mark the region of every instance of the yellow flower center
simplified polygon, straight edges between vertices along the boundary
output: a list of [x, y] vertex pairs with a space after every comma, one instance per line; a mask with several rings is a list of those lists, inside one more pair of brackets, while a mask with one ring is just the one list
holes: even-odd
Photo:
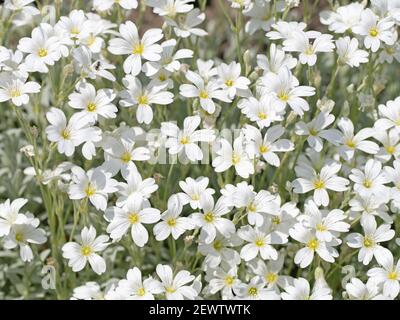
[[70, 139], [70, 131], [67, 129], [63, 129], [65, 130], [62, 130], [60, 134], [62, 138], [66, 140]]
[[137, 213], [133, 212], [134, 213], [130, 213], [128, 216], [128, 219], [131, 224], [135, 224], [139, 222], [139, 215]]
[[233, 86], [233, 82], [234, 84], [233, 80], [226, 80], [225, 82], [226, 86], [230, 87]]
[[371, 188], [373, 183], [371, 180], [367, 179], [365, 180], [364, 180], [363, 184], [365, 188]]
[[213, 222], [214, 220], [214, 214], [211, 212], [209, 212], [204, 215], [204, 220], [209, 223]]
[[258, 118], [262, 120], [268, 119], [266, 118], [268, 117], [266, 113], [262, 112], [259, 112], [258, 114]]
[[89, 183], [85, 189], [85, 193], [87, 196], [88, 197], [92, 196], [96, 193], [96, 189], [90, 184]]
[[220, 251], [221, 250], [223, 246], [221, 242], [222, 241], [217, 240], [215, 242], [214, 240], [213, 247], [216, 251]]
[[177, 226], [176, 225], [176, 219], [174, 218], [170, 218], [167, 220], [167, 224], [171, 227]]
[[93, 45], [95, 41], [96, 38], [95, 37], [93, 34], [89, 34], [91, 35], [87, 38], [86, 43], [88, 47], [89, 45], [89, 47]]
[[376, 27], [372, 27], [369, 31], [369, 35], [372, 37], [377, 37], [379, 33], [379, 31]]
[[225, 277], [224, 281], [227, 286], [232, 286], [234, 282], [234, 278], [232, 276], [229, 276]]
[[265, 276], [266, 281], [269, 283], [275, 283], [277, 281], [278, 277], [278, 275], [276, 273], [270, 272]]
[[355, 148], [356, 144], [355, 143], [352, 139], [350, 139], [346, 141], [346, 145], [350, 148]]
[[146, 295], [145, 294], [145, 289], [142, 287], [137, 290], [137, 295], [142, 296]]
[[92, 112], [94, 112], [96, 109], [96, 104], [94, 102], [90, 102], [87, 106], [87, 111]]
[[287, 102], [289, 100], [289, 96], [287, 92], [283, 91], [282, 91], [278, 93], [277, 97], [281, 100], [285, 102]]
[[251, 296], [256, 296], [258, 293], [258, 289], [255, 287], [250, 287], [248, 290], [248, 294]]
[[74, 26], [71, 30], [70, 33], [74, 35], [76, 35], [80, 33], [80, 31], [78, 27]]
[[38, 51], [38, 56], [40, 57], [44, 57], [48, 55], [48, 51], [44, 48], [40, 48]]
[[386, 51], [389, 55], [393, 55], [395, 52], [395, 50], [391, 47], [386, 47], [385, 51], [386, 49]]
[[316, 225], [316, 230], [322, 232], [327, 230], [327, 227], [321, 223], [320, 223]]
[[13, 98], [21, 96], [21, 91], [18, 89], [12, 89], [9, 94], [11, 98]]
[[199, 94], [199, 97], [202, 99], [206, 99], [210, 96], [208, 94], [205, 90], [201, 90]]
[[323, 180], [319, 179], [315, 181], [314, 180], [314, 185], [315, 189], [323, 189], [325, 186], [325, 182]]
[[182, 138], [181, 136], [180, 143], [184, 145], [189, 143], [190, 142], [188, 137], [187, 136], [183, 136]]
[[318, 132], [314, 129], [310, 129], [309, 132], [310, 135], [313, 136], [317, 136]]
[[318, 248], [319, 244], [318, 240], [314, 238], [310, 240], [309, 240], [307, 244], [307, 247], [313, 250], [316, 250]]
[[256, 240], [255, 243], [255, 244], [257, 247], [261, 247], [265, 245], [265, 243], [264, 239], [260, 238]]
[[15, 239], [17, 242], [21, 242], [25, 239], [24, 238], [22, 233], [18, 233], [18, 231], [15, 235]]
[[140, 105], [144, 105], [148, 104], [148, 97], [144, 95], [143, 95], [139, 97], [138, 100], [138, 104]]
[[138, 43], [134, 45], [132, 52], [134, 54], [140, 55], [143, 54], [144, 49], [144, 45], [140, 43]]
[[385, 148], [388, 153], [392, 155], [394, 153], [395, 149], [395, 147], [393, 146], [386, 146], [386, 148]]
[[313, 55], [314, 53], [314, 51], [313, 46], [309, 45], [306, 49], [304, 53], [307, 55]]
[[234, 166], [235, 165], [239, 163], [240, 161], [240, 156], [236, 154], [233, 154], [232, 158], [232, 162]]
[[198, 201], [200, 198], [198, 194], [195, 194], [191, 196], [191, 199], [195, 201]]
[[169, 287], [165, 288], [165, 291], [168, 293], [173, 293], [177, 290], [176, 289], [172, 287]]
[[256, 206], [252, 203], [247, 206], [247, 210], [250, 212], [256, 212], [257, 209]]
[[127, 162], [131, 161], [132, 157], [131, 153], [130, 153], [126, 151], [127, 152], [125, 152], [122, 154], [121, 159], [124, 163], [129, 163]]
[[274, 216], [272, 219], [272, 223], [276, 225], [280, 224], [281, 222], [281, 220], [279, 216]]
[[371, 237], [367, 236], [364, 237], [363, 245], [367, 248], [373, 247], [374, 245], [374, 241]]
[[160, 81], [165, 81], [166, 79], [166, 75], [164, 74], [160, 74], [158, 78], [159, 78]]
[[263, 153], [261, 154], [268, 152], [269, 148], [267, 146], [263, 145], [262, 144], [259, 148], [260, 153]]
[[393, 271], [388, 274], [388, 279], [393, 280], [397, 280], [398, 276], [398, 273], [395, 271]]
[[90, 246], [86, 245], [85, 245], [81, 247], [81, 251], [82, 255], [86, 257], [90, 255], [92, 252], [92, 248]]

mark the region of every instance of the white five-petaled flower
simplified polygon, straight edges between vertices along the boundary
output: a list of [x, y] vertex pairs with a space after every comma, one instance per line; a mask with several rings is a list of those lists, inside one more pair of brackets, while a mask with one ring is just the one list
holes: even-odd
[[327, 190], [332, 190], [338, 192], [342, 192], [347, 190], [348, 180], [337, 175], [341, 168], [341, 163], [333, 162], [324, 166], [318, 174], [312, 167], [305, 165], [298, 165], [295, 167], [296, 175], [300, 177], [293, 181], [294, 192], [302, 194], [314, 190], [314, 195], [313, 197], [316, 204], [326, 206], [329, 204], [329, 196]]
[[233, 222], [223, 216], [230, 212], [229, 208], [222, 197], [214, 204], [214, 199], [212, 195], [205, 193], [200, 197], [200, 202], [202, 210], [202, 213], [192, 213], [191, 217], [196, 225], [201, 228], [201, 233], [204, 237], [207, 244], [211, 243], [215, 238], [218, 230], [222, 235], [228, 238], [235, 232], [235, 226]]
[[101, 89], [96, 91], [95, 87], [89, 83], [85, 83], [78, 88], [78, 92], [75, 92], [69, 95], [69, 104], [72, 108], [80, 110], [81, 108], [81, 114], [88, 118], [89, 121], [93, 122], [97, 121], [99, 115], [100, 116], [106, 119], [112, 118], [116, 117], [117, 108], [114, 104], [110, 103], [115, 99], [116, 95], [112, 89]]
[[234, 140], [233, 145], [233, 149], [229, 142], [225, 139], [220, 139], [219, 143], [220, 147], [216, 152], [217, 156], [213, 159], [212, 166], [216, 168], [214, 170], [217, 172], [223, 172], [234, 166], [235, 170], [239, 176], [243, 178], [247, 178], [254, 173], [254, 166], [252, 161], [249, 157], [245, 149], [243, 136], [240, 136]]
[[361, 63], [368, 63], [368, 53], [364, 50], [358, 49], [358, 42], [357, 38], [351, 38], [348, 36], [345, 37], [339, 38], [336, 42], [336, 51], [339, 57], [339, 62], [349, 65], [351, 67], [359, 67]]
[[313, 96], [315, 93], [315, 88], [308, 86], [299, 86], [299, 82], [297, 79], [285, 65], [279, 70], [278, 74], [270, 73], [262, 77], [262, 82], [268, 92], [272, 94], [275, 99], [275, 104], [278, 109], [284, 109], [287, 103], [293, 111], [298, 115], [302, 116], [304, 112], [309, 110], [309, 104], [303, 97]]
[[191, 116], [185, 118], [183, 124], [183, 128], [182, 130], [175, 124], [171, 122], [163, 122], [161, 125], [161, 133], [168, 138], [165, 144], [166, 148], [168, 148], [170, 154], [185, 154], [190, 161], [203, 160], [203, 153], [198, 144], [200, 142], [204, 142], [208, 143], [213, 141], [215, 138], [214, 131], [210, 129], [206, 129], [196, 130], [201, 122], [200, 116]]
[[229, 99], [233, 99], [236, 95], [239, 96], [247, 96], [251, 94], [248, 88], [250, 84], [250, 80], [245, 77], [240, 75], [241, 73], [241, 67], [240, 63], [232, 62], [228, 65], [223, 63], [218, 66], [217, 70], [222, 89], [226, 91]]
[[0, 237], [6, 236], [10, 233], [11, 229], [14, 224], [20, 224], [25, 222], [26, 218], [24, 214], [19, 213], [20, 209], [29, 201], [23, 198], [19, 198], [10, 202], [10, 199], [8, 199], [3, 203], [0, 204]]
[[182, 204], [178, 195], [172, 195], [168, 201], [168, 207], [166, 211], [161, 215], [161, 222], [157, 223], [154, 227], [154, 234], [157, 241], [163, 241], [171, 235], [176, 241], [185, 231], [193, 229], [195, 226], [194, 222], [188, 217], [180, 217], [183, 208]]
[[185, 270], [179, 271], [174, 278], [171, 266], [158, 264], [156, 268], [156, 272], [161, 281], [158, 284], [159, 290], [163, 292], [168, 300], [182, 300], [184, 299], [193, 300], [197, 297], [197, 293], [195, 289], [187, 284], [193, 281], [195, 277]]
[[158, 222], [160, 219], [160, 211], [157, 209], [151, 208], [148, 200], [143, 199], [140, 195], [136, 194], [127, 200], [125, 206], [121, 208], [117, 207], [114, 207], [107, 209], [106, 216], [111, 221], [107, 228], [107, 232], [109, 232], [112, 239], [121, 239], [127, 232], [130, 227], [131, 229], [131, 238], [138, 247], [143, 247], [148, 241], [149, 237], [147, 229], [142, 224], [152, 224]]
[[194, 72], [190, 70], [186, 72], [186, 78], [194, 84], [182, 84], [179, 89], [182, 96], [189, 98], [199, 98], [201, 107], [210, 114], [214, 113], [216, 108], [213, 99], [220, 100], [226, 102], [231, 102], [231, 100], [221, 86], [216, 80], [212, 80], [206, 83], [201, 76]]
[[155, 44], [163, 37], [162, 29], [148, 29], [143, 35], [141, 39], [139, 37], [136, 25], [131, 21], [127, 21], [125, 24], [121, 24], [119, 28], [121, 38], [115, 38], [110, 40], [108, 49], [112, 54], [119, 55], [129, 55], [128, 58], [124, 61], [123, 68], [126, 73], [130, 73], [134, 76], [138, 75], [142, 68], [142, 58], [151, 61], [158, 61], [161, 57], [162, 48], [159, 44]]
[[160, 105], [167, 105], [173, 102], [173, 95], [171, 92], [165, 91], [167, 84], [155, 84], [151, 83], [144, 88], [139, 79], [131, 75], [127, 75], [122, 81], [127, 89], [121, 92], [121, 97], [120, 106], [127, 107], [133, 106], [137, 107], [136, 113], [136, 117], [139, 123], [149, 124], [153, 119], [153, 112], [151, 105], [157, 104]]
[[372, 52], [377, 52], [381, 44], [381, 41], [388, 45], [393, 45], [397, 39], [397, 35], [396, 31], [391, 30], [394, 24], [394, 21], [388, 17], [381, 19], [370, 9], [368, 8], [361, 13], [361, 20], [359, 24], [355, 25], [352, 29], [354, 33], [364, 36], [364, 44], [367, 49], [371, 49]]
[[84, 227], [81, 232], [81, 239], [80, 243], [74, 242], [69, 242], [63, 245], [62, 249], [63, 257], [69, 260], [68, 264], [74, 272], [80, 272], [86, 265], [88, 261], [94, 272], [100, 275], [106, 271], [106, 264], [104, 259], [97, 253], [104, 250], [109, 245], [108, 241], [109, 237], [105, 235], [101, 235], [96, 238], [96, 229], [92, 226], [88, 227], [90, 228]]
[[26, 82], [27, 79], [21, 77], [17, 75], [13, 75], [5, 73], [0, 74], [0, 102], [4, 102], [10, 100], [15, 106], [19, 106], [28, 104], [29, 100], [29, 93], [36, 93], [40, 92], [41, 87], [37, 82], [31, 81]]
[[377, 229], [377, 224], [375, 219], [369, 219], [364, 222], [362, 226], [364, 231], [364, 235], [357, 233], [352, 233], [347, 236], [347, 245], [352, 248], [360, 249], [358, 256], [358, 261], [363, 263], [364, 265], [368, 265], [374, 256], [378, 263], [386, 260], [391, 253], [388, 249], [383, 247], [380, 243], [388, 241], [392, 239], [395, 235], [395, 231], [390, 228], [392, 227], [388, 224], [382, 224]]
[[209, 180], [207, 177], [199, 177], [195, 179], [190, 177], [186, 177], [185, 181], [180, 181], [179, 184], [180, 188], [184, 191], [177, 194], [182, 205], [190, 204], [190, 207], [193, 209], [201, 208], [200, 200], [200, 196], [205, 193], [207, 193], [211, 195], [215, 193], [215, 190], [211, 188], [208, 188]]

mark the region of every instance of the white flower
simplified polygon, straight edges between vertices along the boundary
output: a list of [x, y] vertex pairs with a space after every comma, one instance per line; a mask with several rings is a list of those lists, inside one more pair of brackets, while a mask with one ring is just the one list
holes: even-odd
[[307, 124], [301, 121], [296, 124], [296, 128], [295, 133], [298, 135], [307, 135], [307, 142], [314, 150], [318, 152], [322, 151], [323, 145], [322, 138], [333, 144], [338, 145], [341, 138], [341, 134], [339, 130], [333, 129], [324, 129], [333, 123], [335, 119], [334, 115], [324, 112], [320, 112], [317, 117], [312, 120]]
[[294, 192], [302, 194], [314, 190], [314, 200], [317, 205], [327, 206], [329, 203], [329, 196], [327, 190], [332, 190], [336, 192], [342, 192], [347, 190], [348, 180], [337, 175], [341, 168], [341, 164], [333, 162], [324, 166], [318, 174], [312, 167], [304, 165], [299, 165], [295, 166], [296, 174], [301, 177], [293, 181]]
[[305, 220], [305, 225], [315, 231], [315, 235], [318, 240], [326, 242], [329, 242], [340, 235], [340, 233], [346, 233], [349, 231], [350, 225], [344, 221], [346, 218], [343, 211], [339, 209], [335, 209], [331, 211], [323, 210], [320, 211], [313, 201], [311, 200], [305, 204], [306, 215], [303, 216]]
[[148, 241], [149, 236], [147, 230], [142, 224], [150, 224], [158, 222], [160, 219], [160, 211], [157, 209], [151, 208], [149, 202], [145, 200], [139, 195], [136, 194], [128, 199], [125, 206], [123, 208], [113, 207], [107, 210], [106, 216], [112, 218], [110, 223], [107, 228], [107, 231], [112, 239], [117, 240], [121, 239], [127, 232], [130, 227], [131, 231], [131, 236], [135, 244], [139, 247], [143, 247]]
[[190, 207], [193, 209], [201, 208], [200, 200], [200, 196], [205, 193], [207, 193], [211, 195], [215, 193], [215, 190], [211, 188], [207, 188], [210, 180], [206, 177], [199, 177], [195, 179], [190, 177], [186, 177], [185, 181], [179, 181], [179, 187], [185, 192], [178, 193], [179, 199], [182, 205], [190, 204]]
[[101, 139], [101, 130], [98, 128], [93, 126], [84, 115], [77, 113], [72, 116], [67, 123], [66, 117], [62, 110], [57, 108], [52, 108], [46, 113], [46, 117], [50, 124], [46, 129], [46, 132], [48, 140], [57, 143], [57, 148], [58, 152], [67, 156], [72, 156], [76, 147], [83, 143], [82, 152], [86, 159], [90, 160], [95, 153], [95, 147], [93, 142], [99, 142]]
[[270, 72], [277, 74], [281, 68], [286, 67], [290, 70], [294, 68], [297, 64], [297, 59], [293, 58], [291, 55], [287, 54], [282, 50], [277, 47], [275, 43], [271, 43], [269, 52], [270, 54], [269, 59], [267, 56], [260, 54], [257, 55], [257, 66], [263, 70], [264, 75]]
[[19, 40], [18, 49], [19, 51], [29, 54], [25, 58], [25, 65], [28, 72], [36, 72], [47, 73], [49, 70], [48, 65], [52, 66], [57, 61], [61, 58], [62, 54], [58, 38], [53, 33], [53, 28], [45, 24], [40, 25], [32, 30], [31, 38], [25, 37]]
[[68, 96], [69, 100], [68, 104], [75, 109], [82, 109], [81, 114], [88, 118], [88, 121], [94, 122], [98, 120], [98, 115], [106, 119], [115, 118], [118, 111], [117, 107], [113, 104], [111, 102], [115, 99], [116, 95], [112, 89], [101, 89], [96, 91], [95, 87], [88, 83], [86, 83], [78, 88], [78, 92], [73, 93]]
[[238, 104], [238, 108], [240, 108], [242, 113], [246, 115], [251, 121], [256, 122], [260, 129], [263, 129], [264, 127], [268, 127], [274, 122], [281, 121], [283, 120], [284, 108], [278, 109], [273, 98], [268, 94], [262, 94], [258, 100], [254, 97], [251, 97], [239, 100]]
[[179, 217], [182, 211], [183, 206], [178, 195], [172, 195], [168, 200], [168, 208], [161, 216], [162, 221], [155, 225], [153, 230], [155, 237], [157, 241], [162, 241], [169, 237], [172, 233], [172, 237], [176, 240], [185, 232], [188, 230], [194, 229], [195, 224], [190, 218], [184, 217]]
[[122, 172], [122, 175], [126, 182], [119, 182], [117, 187], [119, 196], [116, 202], [116, 206], [122, 207], [125, 205], [128, 199], [138, 194], [144, 199], [150, 198], [151, 194], [158, 190], [158, 186], [155, 182], [154, 178], [143, 179], [139, 172], [136, 168], [132, 166], [128, 166], [127, 170]]
[[389, 180], [384, 171], [382, 171], [382, 164], [378, 161], [373, 159], [369, 159], [365, 165], [364, 172], [356, 168], [352, 169], [349, 177], [354, 183], [354, 190], [362, 196], [370, 196], [373, 194], [381, 198], [381, 199], [385, 199], [389, 197], [388, 192], [388, 188], [383, 184], [388, 184]]
[[111, 174], [105, 171], [100, 167], [85, 172], [81, 167], [73, 167], [71, 170], [73, 175], [72, 178], [73, 182], [70, 186], [68, 191], [70, 199], [78, 200], [87, 198], [94, 205], [96, 209], [104, 211], [107, 208], [108, 194], [113, 193], [117, 191], [117, 181], [111, 178]]
[[336, 40], [336, 51], [339, 57], [339, 60], [341, 63], [349, 65], [351, 67], [359, 67], [361, 63], [367, 63], [369, 54], [364, 50], [358, 49], [358, 42], [357, 38], [351, 38], [348, 36]]
[[203, 235], [207, 244], [211, 243], [215, 238], [218, 230], [222, 235], [228, 238], [235, 232], [235, 226], [232, 221], [226, 218], [222, 217], [231, 211], [226, 204], [223, 198], [219, 199], [214, 205], [214, 198], [209, 193], [204, 193], [200, 198], [200, 202], [202, 210], [202, 213], [193, 213], [191, 217], [196, 225], [201, 228], [201, 235]]
[[221, 291], [221, 296], [223, 300], [230, 300], [234, 297], [233, 292], [233, 288], [239, 284], [239, 280], [237, 276], [237, 266], [232, 266], [227, 272], [222, 268], [211, 269], [212, 271], [212, 275], [209, 275], [208, 287], [203, 290], [206, 292], [210, 291], [208, 292], [212, 295], [216, 294], [217, 292]]
[[232, 62], [228, 65], [223, 63], [218, 66], [217, 69], [219, 80], [221, 83], [221, 88], [226, 91], [229, 99], [233, 99], [236, 95], [239, 96], [249, 96], [250, 94], [248, 87], [250, 84], [250, 80], [245, 77], [240, 76], [241, 72], [241, 67], [240, 63]]
[[352, 278], [350, 282], [346, 284], [346, 290], [350, 300], [384, 300], [388, 299], [383, 296], [384, 295], [379, 294], [379, 288], [375, 280], [369, 279], [366, 284], [357, 278]]
[[277, 109], [284, 109], [287, 104], [292, 108], [295, 113], [301, 116], [305, 113], [303, 112], [309, 110], [309, 105], [306, 100], [301, 97], [313, 96], [315, 93], [315, 88], [308, 86], [299, 86], [299, 83], [296, 77], [293, 76], [289, 69], [285, 66], [280, 69], [277, 75], [272, 73], [269, 73], [262, 78], [262, 82], [268, 92], [269, 92], [274, 96]]
[[120, 93], [121, 98], [120, 105], [124, 107], [132, 106], [137, 107], [136, 113], [136, 117], [139, 123], [149, 124], [153, 119], [153, 112], [151, 105], [157, 104], [162, 105], [167, 105], [173, 103], [173, 94], [164, 90], [167, 85], [154, 85], [151, 83], [146, 87], [144, 89], [139, 79], [131, 75], [127, 75], [122, 81], [127, 89]]
[[260, 131], [256, 128], [250, 125], [246, 125], [243, 130], [246, 140], [248, 140], [247, 145], [246, 143], [247, 152], [251, 158], [256, 157], [261, 157], [269, 164], [276, 167], [280, 167], [280, 160], [276, 152], [288, 152], [294, 150], [294, 145], [290, 140], [286, 139], [278, 139], [285, 133], [285, 129], [279, 125], [269, 128], [266, 132], [264, 138], [262, 136]]
[[211, 114], [215, 112], [215, 104], [213, 99], [217, 99], [226, 102], [231, 102], [231, 100], [226, 93], [216, 81], [210, 81], [206, 83], [198, 74], [189, 70], [185, 75], [188, 80], [194, 84], [182, 84], [179, 89], [182, 96], [189, 98], [199, 98], [201, 107], [206, 111]]
[[247, 225], [242, 227], [238, 230], [238, 236], [242, 239], [248, 243], [241, 248], [240, 255], [243, 260], [249, 261], [260, 255], [263, 260], [278, 260], [278, 253], [272, 245], [275, 244], [283, 244], [287, 242], [287, 237], [282, 236], [275, 232], [270, 232], [257, 227], [253, 228]]
[[88, 282], [83, 285], [75, 288], [74, 287], [73, 294], [70, 300], [103, 300], [104, 298], [104, 294], [101, 289], [99, 284], [95, 282]]
[[289, 285], [284, 288], [286, 292], [283, 292], [281, 295], [283, 300], [332, 300], [332, 296], [330, 290], [326, 288], [318, 288], [317, 289], [315, 285], [311, 293], [310, 290], [310, 283], [305, 279], [303, 278], [293, 279], [293, 285]]
[[364, 232], [364, 236], [359, 233], [352, 233], [347, 236], [347, 245], [352, 248], [360, 248], [358, 255], [358, 261], [363, 263], [364, 265], [368, 265], [371, 261], [374, 256], [378, 263], [380, 263], [386, 259], [388, 259], [388, 255], [390, 255], [390, 251], [380, 245], [381, 242], [385, 242], [390, 240], [395, 236], [395, 231], [391, 230], [391, 226], [388, 224], [382, 224], [377, 229], [377, 225], [375, 219], [369, 219], [362, 225]]
[[361, 20], [359, 24], [355, 25], [352, 29], [354, 33], [364, 36], [364, 44], [367, 49], [371, 49], [372, 52], [377, 52], [381, 44], [381, 41], [388, 45], [392, 45], [395, 43], [397, 36], [397, 32], [392, 30], [391, 30], [394, 24], [394, 21], [388, 17], [380, 20], [373, 12], [371, 9], [367, 8], [361, 14]]
[[230, 143], [225, 139], [220, 139], [220, 147], [216, 153], [217, 155], [212, 162], [212, 166], [215, 167], [215, 172], [223, 172], [227, 170], [233, 165], [238, 175], [245, 179], [249, 177], [249, 175], [254, 173], [254, 167], [253, 163], [249, 158], [246, 152], [245, 148], [243, 144], [243, 138], [244, 137], [240, 136], [235, 139], [233, 145], [233, 150]]
[[19, 246], [20, 252], [20, 256], [23, 262], [29, 262], [33, 260], [33, 254], [32, 250], [28, 244], [42, 244], [46, 242], [45, 230], [37, 228], [39, 224], [39, 220], [32, 218], [28, 218], [20, 224], [14, 224], [12, 225], [8, 235], [4, 238], [4, 249], [12, 249]]
[[340, 255], [333, 247], [339, 244], [340, 242], [334, 239], [329, 242], [318, 240], [314, 230], [309, 229], [305, 227], [299, 223], [294, 226], [290, 231], [290, 236], [294, 239], [304, 244], [304, 247], [299, 250], [295, 255], [294, 262], [300, 266], [300, 268], [305, 268], [311, 264], [314, 258], [315, 253], [323, 260], [332, 263], [336, 260], [334, 259]]
[[354, 134], [354, 126], [351, 120], [347, 118], [341, 118], [338, 123], [338, 126], [343, 133], [343, 137], [341, 142], [343, 146], [340, 146], [339, 151], [340, 155], [347, 161], [351, 160], [354, 156], [355, 151], [357, 149], [369, 154], [375, 154], [379, 151], [379, 147], [376, 143], [369, 141], [365, 140], [369, 138], [374, 135], [374, 131], [370, 128], [364, 128], [360, 130], [357, 134]]
[[396, 130], [400, 132], [400, 96], [393, 101], [391, 100], [386, 103], [386, 105], [381, 104], [378, 108], [379, 108], [379, 113], [381, 117], [381, 118], [376, 121], [374, 126], [375, 128], [379, 128], [381, 130], [385, 130], [389, 129], [393, 127], [397, 129]]
[[329, 25], [329, 30], [338, 33], [344, 33], [348, 30], [351, 30], [353, 26], [359, 23], [361, 18], [361, 14], [364, 10], [365, 4], [356, 2], [343, 6], [338, 7], [335, 12], [329, 11], [324, 11], [320, 13], [321, 18], [321, 22], [326, 25]]
[[239, 284], [234, 287], [234, 291], [237, 296], [241, 299], [248, 300], [280, 300], [280, 295], [275, 292], [275, 291], [271, 289], [265, 288], [265, 283], [261, 277], [255, 275], [248, 284], [242, 283]]
[[189, 12], [180, 19], [174, 20], [166, 18], [167, 23], [172, 26], [176, 35], [181, 38], [187, 38], [192, 35], [202, 37], [208, 34], [205, 30], [195, 27], [201, 24], [205, 19], [205, 13], [200, 11], [199, 8], [195, 8]]
[[119, 55], [129, 55], [127, 59], [124, 60], [123, 68], [125, 73], [130, 73], [134, 76], [138, 75], [142, 68], [142, 58], [143, 58], [149, 61], [158, 61], [161, 57], [162, 47], [158, 44], [156, 44], [163, 36], [161, 29], [148, 29], [143, 35], [141, 39], [139, 37], [136, 25], [131, 21], [127, 21], [126, 23], [119, 26], [120, 38], [115, 38], [110, 40], [108, 49], [112, 54]]
[[178, 126], [171, 122], [163, 122], [161, 125], [161, 133], [168, 138], [164, 146], [170, 150], [168, 150], [170, 154], [185, 154], [190, 161], [203, 160], [203, 153], [198, 144], [198, 142], [212, 142], [215, 138], [214, 131], [210, 129], [206, 129], [196, 130], [201, 122], [201, 118], [198, 116], [185, 117], [183, 124], [183, 128], [181, 131]]
[[175, 18], [176, 14], [190, 12], [193, 8], [193, 4], [189, 4], [192, 0], [147, 0], [145, 4], [153, 8], [153, 12], [158, 15], [161, 16], [166, 16], [171, 18]]
[[[304, 30], [307, 26], [306, 23], [293, 21], [288, 22], [281, 20], [271, 26], [274, 30], [267, 33], [266, 35], [269, 39], [274, 40], [287, 39], [291, 37], [295, 32], [300, 32]], [[313, 32], [308, 32], [309, 35], [316, 34]]]
[[380, 198], [372, 194], [372, 195], [363, 196], [359, 195], [349, 201], [350, 209], [350, 214], [356, 218], [361, 212], [361, 217], [360, 221], [363, 226], [368, 220], [373, 219], [377, 216], [381, 218], [384, 222], [390, 224], [394, 221], [387, 212], [388, 208], [384, 203], [386, 199]]
[[8, 199], [3, 203], [0, 204], [0, 237], [6, 236], [10, 233], [11, 229], [14, 224], [19, 224], [24, 223], [26, 219], [25, 215], [19, 212], [22, 207], [29, 201], [23, 198], [19, 198], [10, 202], [10, 199]]
[[390, 182], [394, 184], [394, 187], [391, 188], [391, 198], [396, 202], [400, 202], [400, 160], [397, 160], [393, 161], [393, 168], [391, 167], [386, 166], [384, 169], [386, 176], [386, 177]]
[[185, 298], [190, 300], [194, 300], [197, 295], [197, 291], [187, 284], [193, 281], [195, 277], [185, 270], [179, 271], [174, 278], [171, 266], [158, 264], [156, 268], [156, 272], [161, 281], [157, 283], [159, 287], [165, 295], [167, 300], [182, 300]]
[[376, 267], [369, 270], [367, 274], [370, 278], [378, 284], [383, 284], [383, 294], [388, 297], [395, 298], [398, 296], [400, 289], [400, 283], [399, 285], [400, 277], [400, 258], [395, 266], [394, 261], [392, 253], [388, 254], [385, 258], [380, 261], [381, 267]]
[[154, 294], [159, 294], [163, 291], [161, 291], [157, 281], [151, 277], [149, 277], [143, 280], [141, 271], [136, 267], [128, 270], [126, 278], [119, 281], [116, 291], [121, 293], [126, 296], [127, 300], [154, 300]]
[[128, 169], [132, 166], [136, 168], [134, 161], [145, 161], [150, 159], [150, 152], [145, 146], [137, 146], [138, 142], [143, 138], [140, 133], [144, 133], [133, 128], [126, 128], [117, 135], [103, 138], [103, 145], [105, 161], [103, 165], [106, 171], [110, 172], [114, 175], [121, 171], [126, 176], [128, 173]]
[[23, 78], [17, 75], [11, 75], [3, 72], [0, 76], [0, 102], [4, 102], [10, 100], [14, 105], [19, 106], [28, 104], [29, 100], [29, 93], [36, 93], [40, 92], [41, 86], [37, 82], [31, 81], [26, 82], [26, 78]]
[[90, 228], [84, 227], [81, 232], [81, 239], [80, 243], [74, 242], [68, 242], [62, 246], [63, 257], [69, 260], [67, 265], [70, 266], [74, 272], [80, 272], [86, 265], [88, 261], [94, 272], [100, 275], [106, 271], [106, 264], [104, 259], [97, 253], [102, 251], [109, 245], [108, 241], [109, 237], [105, 235], [101, 235], [96, 238], [96, 229], [92, 226], [88, 227]]
[[283, 50], [287, 52], [299, 52], [299, 60], [301, 64], [307, 64], [310, 66], [314, 66], [317, 61], [317, 52], [332, 52], [335, 46], [332, 41], [333, 36], [326, 34], [319, 35], [314, 39], [312, 44], [310, 44], [310, 39], [305, 32], [294, 32], [289, 39], [286, 39], [283, 43]]
[[375, 158], [382, 162], [386, 162], [392, 159], [392, 158], [396, 159], [400, 158], [400, 133], [397, 129], [392, 129], [388, 131], [378, 131], [374, 134], [374, 138], [379, 141], [383, 145], [375, 156]]
[[[264, 31], [269, 31], [272, 24], [275, 20], [271, 16], [272, 5], [265, 3], [270, 1], [260, 2], [262, 1], [255, 2], [248, 6], [250, 7], [243, 11], [244, 16], [250, 17], [249, 21], [245, 24], [245, 31], [252, 35], [258, 30], [260, 29]], [[281, 11], [285, 8], [280, 2], [275, 10]]]

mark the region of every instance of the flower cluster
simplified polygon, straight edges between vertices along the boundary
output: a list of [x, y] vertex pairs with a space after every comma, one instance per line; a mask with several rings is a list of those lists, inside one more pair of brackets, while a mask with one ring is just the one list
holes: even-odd
[[[0, 69], [0, 112], [10, 120], [1, 125], [0, 149], [13, 129], [21, 134], [23, 161], [16, 163], [0, 161], [12, 176], [23, 169], [23, 176], [9, 186], [0, 178], [0, 241], [9, 265], [19, 258], [21, 271], [28, 261], [38, 273], [45, 263], [55, 269], [55, 291], [47, 291], [25, 274], [26, 291], [15, 280], [2, 283], [5, 297], [14, 297], [35, 292], [35, 297], [70, 299], [259, 299], [271, 300], [397, 299], [400, 291], [400, 102], [396, 68], [400, 60], [398, 33], [400, 22], [400, 1], [391, 0], [323, 2], [259, 0], [219, 1], [219, 6], [191, 0], [98, 0], [66, 3], [58, 1], [48, 7], [34, 0], [6, 0], [0, 9], [5, 19], [1, 24]], [[32, 213], [19, 212], [28, 201]], [[18, 246], [20, 258], [12, 250]]]

